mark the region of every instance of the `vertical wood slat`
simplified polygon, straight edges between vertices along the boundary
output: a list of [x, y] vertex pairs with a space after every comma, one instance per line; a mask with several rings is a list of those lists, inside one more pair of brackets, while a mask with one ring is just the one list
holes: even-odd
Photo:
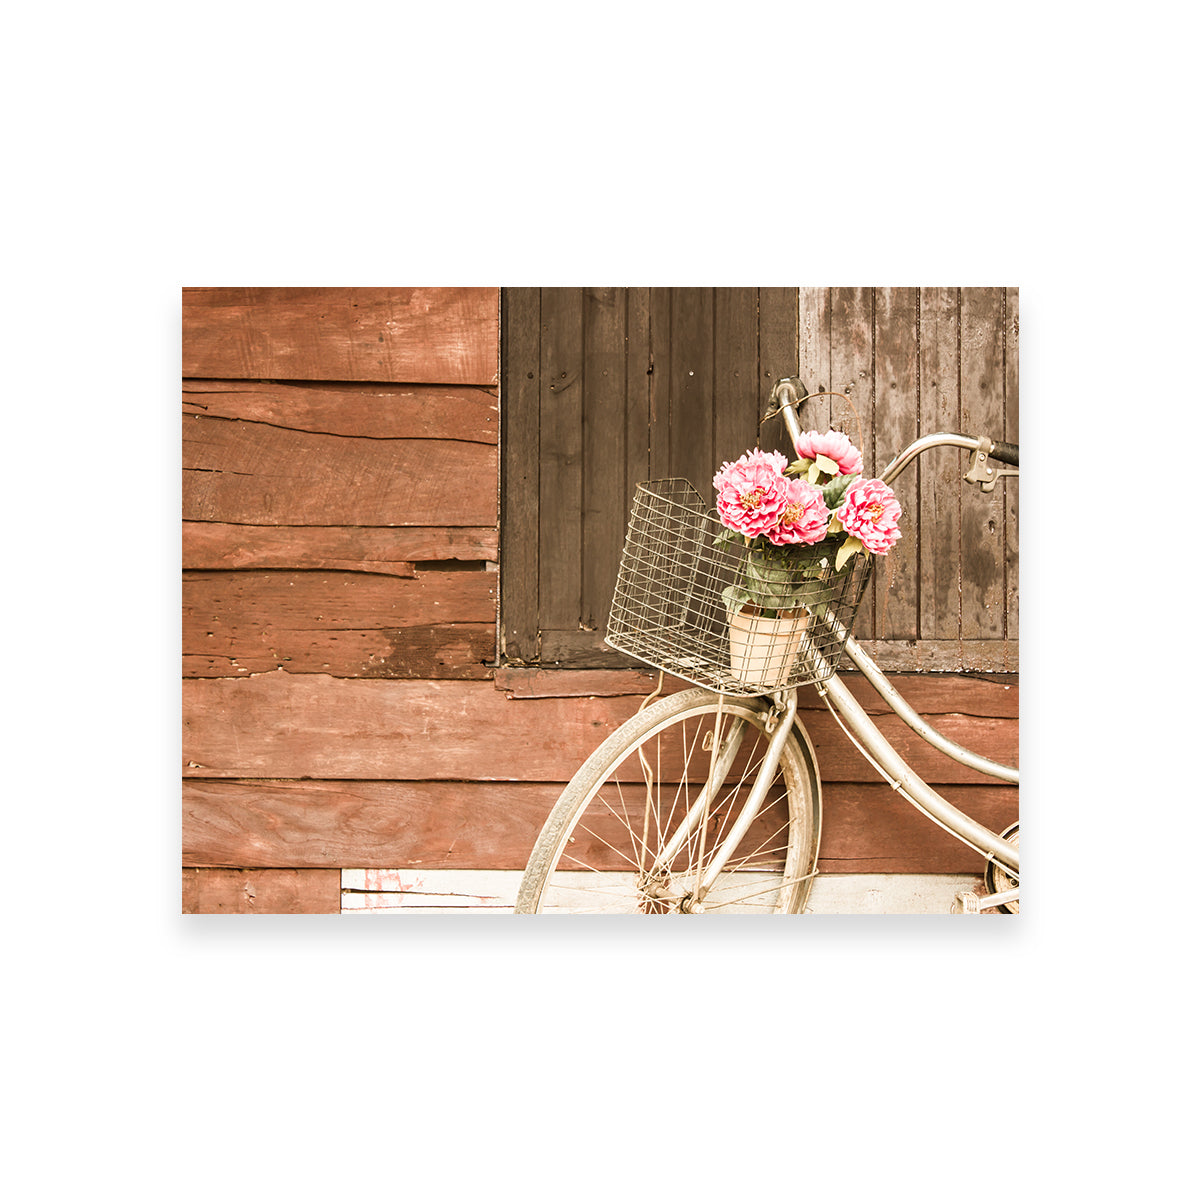
[[651, 466], [651, 409], [650, 402], [652, 379], [650, 368], [651, 343], [650, 320], [651, 288], [628, 288], [627, 292], [625, 325], [626, 331], [625, 375], [626, 385], [626, 458], [624, 466], [625, 505], [621, 509], [620, 527], [624, 533], [625, 519], [636, 484], [652, 477]]
[[713, 288], [678, 288], [673, 290], [670, 353], [670, 411], [671, 475], [687, 479], [702, 490], [713, 475]]
[[579, 288], [552, 288], [542, 292], [542, 360], [540, 403], [539, 606], [543, 627], [578, 629], [582, 551], [580, 532], [582, 524], [583, 378], [583, 290]]
[[[961, 485], [958, 492], [962, 508], [961, 537], [962, 585], [962, 635], [963, 639], [1003, 638], [1005, 599], [1004, 562], [1004, 516], [1006, 489], [998, 487], [990, 494]], [[985, 434], [999, 439], [1004, 426], [1003, 312], [1003, 288], [965, 288], [960, 295], [960, 406], [963, 431], [973, 436]]]
[[503, 534], [500, 563], [502, 638], [504, 655], [514, 659], [536, 659], [539, 562], [538, 512], [540, 477], [540, 369], [541, 294], [539, 288], [514, 288], [502, 290], [503, 412], [501, 427], [503, 484], [501, 497]]
[[830, 400], [818, 394], [830, 391], [830, 292], [830, 288], [799, 288], [798, 293], [798, 376], [813, 398], [802, 406], [800, 415], [803, 428], [824, 431], [829, 428], [830, 414]]
[[649, 422], [649, 470], [647, 478], [654, 479], [672, 476], [670, 413], [671, 389], [671, 354], [673, 303], [673, 290], [668, 288], [650, 289], [648, 310], [649, 330], [649, 389], [648, 400]]
[[[758, 398], [756, 406], [757, 420], [766, 409], [770, 393], [779, 379], [793, 377], [798, 373], [799, 335], [799, 315], [796, 288], [764, 288], [759, 290], [759, 365]], [[758, 441], [764, 450], [777, 450], [791, 459], [795, 452], [789, 441], [782, 420], [775, 420], [762, 427]]]
[[[874, 328], [874, 365], [875, 377], [874, 432], [876, 472], [918, 436], [918, 414], [913, 401], [917, 380], [917, 296], [913, 288], [881, 288], [876, 290]], [[877, 637], [915, 639], [918, 635], [917, 597], [918, 543], [918, 492], [916, 474], [911, 468], [893, 485], [902, 508], [902, 536], [898, 543], [876, 565], [873, 583]]]
[[[950, 450], [932, 451], [918, 463], [920, 498], [919, 527], [919, 553], [920, 637], [927, 640], [954, 640], [960, 637], [960, 573], [959, 569], [960, 503], [959, 456]], [[922, 434], [960, 429], [958, 370], [958, 288], [922, 288], [920, 294], [920, 417]]]
[[621, 465], [625, 462], [626, 412], [625, 296], [619, 288], [585, 289], [583, 296], [583, 381], [581, 389], [586, 388], [586, 403], [582, 407], [583, 437], [581, 466], [583, 478], [581, 537], [583, 550], [578, 622], [586, 628], [598, 630], [605, 620], [616, 576], [624, 535], [623, 523], [613, 517], [627, 509], [626, 483]]
[[[1019, 296], [1017, 288], [1007, 288], [1005, 295], [1005, 404], [1003, 440], [1019, 444]], [[1005, 614], [1005, 639], [1014, 643], [1019, 639], [1019, 625], [1018, 486], [1012, 486], [1011, 482], [1004, 485], [1005, 499], [1005, 571], [1006, 583]]]
[[[830, 428], [841, 429], [862, 452], [865, 474], [872, 475], [876, 471], [874, 444], [871, 437], [874, 394], [874, 296], [870, 288], [832, 288], [831, 293], [831, 391], [849, 396], [849, 401], [833, 396], [830, 400]], [[873, 593], [869, 588], [860, 606], [855, 626], [855, 634], [861, 638], [875, 637]], [[877, 565], [877, 574], [886, 571], [886, 566]]]
[[[760, 444], [758, 401], [758, 329], [756, 288], [720, 288], [713, 291], [713, 475], [725, 461], [732, 461], [747, 450]], [[708, 479], [697, 481], [697, 486], [707, 485]]]

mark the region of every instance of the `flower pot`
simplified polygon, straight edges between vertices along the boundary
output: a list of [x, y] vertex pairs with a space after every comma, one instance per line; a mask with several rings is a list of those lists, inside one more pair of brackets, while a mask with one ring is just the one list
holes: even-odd
[[803, 641], [808, 621], [808, 613], [803, 611], [797, 616], [789, 618], [766, 618], [741, 611], [729, 616], [731, 674], [745, 684], [766, 688], [782, 687], [788, 679]]

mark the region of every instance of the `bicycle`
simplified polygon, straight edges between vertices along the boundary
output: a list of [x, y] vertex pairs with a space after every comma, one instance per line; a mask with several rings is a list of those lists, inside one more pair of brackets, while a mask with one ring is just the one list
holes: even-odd
[[[1019, 822], [997, 833], [966, 815], [916, 775], [851, 693], [836, 669], [843, 656], [858, 669], [891, 710], [936, 750], [971, 769], [1017, 786], [1019, 771], [975, 753], [937, 732], [910, 706], [849, 632], [871, 568], [868, 561], [834, 580], [813, 613], [785, 678], [746, 681], [734, 672], [727, 649], [729, 616], [718, 599], [732, 569], [713, 549], [717, 528], [713, 515], [687, 481], [665, 480], [638, 485], [605, 638], [607, 644], [659, 669], [658, 688], [585, 761], [557, 800], [536, 840], [518, 891], [514, 912], [803, 913], [816, 875], [821, 829], [821, 784], [813, 742], [797, 713], [799, 686], [813, 686], [853, 745], [896, 791], [929, 819], [982, 855], [987, 896], [959, 892], [953, 911], [1019, 913]], [[926, 451], [949, 446], [972, 453], [964, 480], [990, 492], [1002, 476], [1019, 475], [1018, 446], [957, 433], [936, 433], [921, 437], [898, 454], [878, 476], [889, 484]], [[773, 389], [763, 422], [781, 415], [793, 443], [801, 432], [797, 410], [809, 396], [803, 384], [784, 378]], [[700, 685], [660, 698], [664, 673]]]

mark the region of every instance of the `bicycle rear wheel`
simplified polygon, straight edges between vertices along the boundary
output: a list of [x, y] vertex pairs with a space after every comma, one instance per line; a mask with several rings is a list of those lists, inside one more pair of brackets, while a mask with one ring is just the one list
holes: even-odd
[[[692, 689], [657, 701], [622, 725], [585, 761], [552, 810], [531, 853], [515, 906], [515, 912], [596, 913], [763, 913], [803, 911], [815, 873], [820, 831], [820, 788], [813, 749], [801, 725], [793, 726], [761, 809], [709, 890], [698, 896], [696, 884], [731, 831], [751, 789], [768, 744], [769, 703], [760, 699], [720, 697], [702, 689]], [[721, 785], [704, 790], [714, 760], [720, 762]]]

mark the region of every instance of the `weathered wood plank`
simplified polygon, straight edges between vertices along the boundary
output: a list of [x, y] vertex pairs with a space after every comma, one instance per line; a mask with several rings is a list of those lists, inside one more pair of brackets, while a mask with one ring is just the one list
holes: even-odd
[[[562, 783], [527, 783], [346, 780], [238, 780], [185, 780], [183, 784], [182, 846], [184, 867], [323, 868], [523, 869], [544, 821], [561, 791]], [[980, 856], [927, 820], [883, 783], [834, 782], [825, 783], [821, 869], [833, 872], [861, 871], [948, 872], [983, 868]], [[1018, 818], [1017, 788], [943, 785], [940, 792], [953, 804], [997, 831]], [[602, 842], [580, 830], [572, 853], [609, 870], [622, 864]]]
[[344, 383], [292, 384], [253, 380], [183, 380], [183, 410], [185, 414], [257, 422], [299, 431], [391, 439], [438, 439], [498, 444], [498, 396], [482, 388], [402, 387]]
[[497, 574], [477, 570], [415, 572], [411, 578], [321, 571], [244, 571], [186, 572], [183, 581], [183, 647], [185, 676], [238, 676], [281, 668], [290, 672], [320, 672], [338, 676], [377, 678], [485, 678], [494, 657]]
[[[961, 568], [959, 552], [963, 485], [960, 479], [967, 467], [967, 454], [953, 449], [939, 449], [924, 455], [917, 466], [920, 486], [920, 638], [946, 642], [959, 638], [961, 631]], [[920, 402], [922, 433], [959, 432], [962, 428], [959, 400], [958, 357], [958, 288], [922, 288], [920, 296]]]
[[[1016, 720], [1019, 715], [1019, 680], [998, 682], [951, 675], [892, 675], [889, 680], [917, 711], [925, 714], [954, 712], [968, 715], [1001, 717]], [[495, 672], [495, 687], [517, 699], [600, 695], [644, 697], [658, 689], [659, 673], [651, 670], [555, 670], [503, 667]], [[843, 676], [849, 691], [871, 715], [890, 712], [883, 700], [860, 674]], [[821, 710], [824, 706], [815, 689], [806, 687], [797, 692], [800, 711]], [[685, 681], [663, 674], [662, 694], [669, 695], [692, 686]]]
[[633, 494], [636, 484], [651, 478], [650, 455], [651, 329], [651, 288], [627, 288], [626, 293], [626, 356], [625, 360], [626, 400], [626, 457], [624, 465], [627, 500], [620, 512], [618, 523], [624, 531]]
[[448, 441], [363, 438], [309, 433], [262, 424], [190, 415], [183, 419], [183, 519], [258, 525], [475, 526], [495, 525], [498, 512], [497, 449], [490, 445]]
[[[436, 913], [483, 915], [512, 914], [522, 874], [516, 871], [347, 871], [343, 872], [343, 912], [353, 915], [421, 916]], [[804, 913], [811, 915], [950, 915], [959, 892], [985, 894], [980, 873], [939, 875], [886, 874], [820, 875], [814, 882]]]
[[746, 450], [759, 444], [758, 327], [756, 297], [754, 288], [715, 288], [713, 294], [713, 470], [709, 477], [697, 482], [704, 488], [710, 487], [711, 477], [723, 462], [734, 460]]
[[[971, 639], [1000, 638], [1004, 635], [1005, 601], [1005, 488], [999, 486], [989, 494], [974, 486], [961, 485], [962, 637]], [[1004, 399], [1004, 351], [1003, 288], [963, 288], [961, 293], [960, 328], [961, 407], [964, 432], [974, 436], [986, 435], [1000, 441], [1005, 424]]]
[[188, 521], [183, 523], [182, 562], [184, 570], [280, 569], [346, 571], [413, 577], [416, 564], [434, 562], [497, 562], [499, 533], [495, 527], [458, 528], [330, 526], [257, 526]]
[[1019, 671], [1019, 643], [1015, 640], [993, 639], [964, 640], [956, 639], [922, 639], [911, 642], [885, 642], [860, 638], [860, 644], [884, 671], [908, 672], [919, 671], [952, 672], [968, 671], [1014, 673]]
[[626, 308], [624, 291], [617, 288], [588, 288], [583, 291], [583, 386], [585, 399], [582, 409], [582, 507], [580, 533], [582, 547], [579, 624], [587, 629], [600, 629], [607, 617], [624, 539], [625, 523], [614, 517], [628, 508], [630, 498], [623, 469], [627, 456], [625, 406], [626, 364], [625, 360]]
[[492, 385], [498, 381], [498, 288], [312, 288], [183, 288], [183, 376], [192, 378], [285, 379]]
[[583, 503], [583, 291], [579, 288], [549, 288], [542, 291], [542, 346], [540, 412], [539, 541], [538, 612], [540, 629], [578, 629], [582, 570], [581, 531]]
[[501, 644], [504, 655], [521, 661], [537, 658], [539, 558], [538, 519], [540, 488], [541, 293], [539, 288], [512, 288], [502, 292], [505, 409], [502, 431], [502, 525], [505, 531], [504, 557], [501, 567]]
[[[874, 441], [876, 449], [876, 472], [919, 436], [919, 415], [917, 401], [917, 292], [911, 288], [880, 288], [875, 290], [874, 369], [875, 374]], [[918, 635], [918, 580], [919, 516], [917, 471], [911, 466], [893, 485], [902, 510], [900, 540], [887, 555], [878, 559], [872, 583], [879, 638], [915, 639]]]
[[[189, 679], [184, 681], [183, 773], [192, 777], [223, 777], [403, 779], [565, 780], [604, 738], [635, 711], [640, 701], [630, 697], [578, 697], [510, 702], [488, 682], [341, 679], [275, 672], [238, 679]], [[946, 714], [930, 721], [948, 737], [1001, 762], [1016, 764], [1019, 722]], [[805, 719], [818, 750], [823, 777], [832, 780], [865, 780], [877, 778], [826, 713], [815, 711]], [[970, 783], [978, 777], [935, 752], [896, 718], [884, 716], [877, 723], [917, 772], [932, 783]]]
[[[1005, 566], [1006, 598], [1005, 637], [1015, 643], [1019, 636], [1019, 488], [1017, 478], [1007, 478], [998, 486], [1004, 489], [1005, 505]], [[1019, 294], [1017, 288], [1007, 288], [1006, 293], [1005, 358], [1005, 397], [1004, 440], [1019, 444]]]
[[183, 861], [186, 866], [319, 867], [411, 867], [520, 869], [525, 866], [537, 835], [563, 786], [559, 783], [479, 783], [467, 781], [188, 780], [183, 783]]
[[830, 288], [798, 288], [798, 378], [813, 396], [797, 409], [802, 428], [825, 430], [830, 426], [830, 401], [816, 394], [831, 391], [830, 356]]
[[[714, 463], [713, 424], [714, 420], [713, 337], [713, 288], [673, 288], [669, 358], [671, 475], [689, 479], [705, 496], [719, 462], [730, 456], [724, 454]], [[743, 453], [739, 448], [733, 456]]]
[[306, 870], [185, 869], [182, 873], [182, 913], [189, 914], [334, 914], [341, 912], [341, 877], [338, 869]]
[[670, 477], [673, 473], [671, 414], [671, 365], [672, 323], [674, 291], [670, 288], [652, 288], [649, 292], [649, 364], [648, 368], [649, 470], [646, 478], [655, 479]]

